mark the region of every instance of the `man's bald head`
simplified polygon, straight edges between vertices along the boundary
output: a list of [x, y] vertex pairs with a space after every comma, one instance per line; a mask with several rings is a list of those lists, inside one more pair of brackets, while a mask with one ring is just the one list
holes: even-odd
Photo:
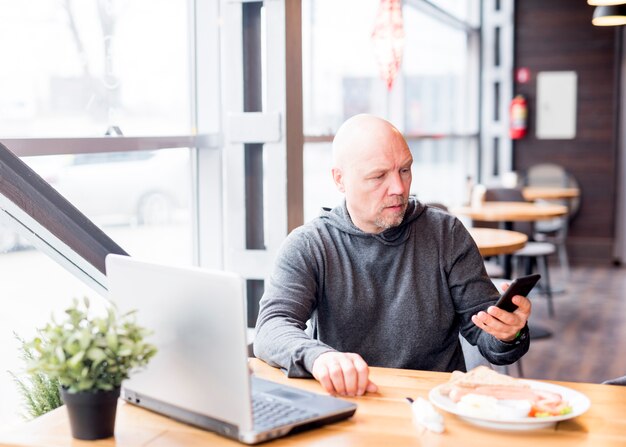
[[342, 169], [345, 168], [346, 164], [352, 162], [359, 156], [364, 155], [370, 150], [375, 150], [389, 143], [390, 140], [395, 140], [399, 138], [404, 140], [401, 134], [391, 123], [386, 120], [376, 116], [368, 114], [359, 114], [350, 118], [343, 123], [338, 130], [333, 141], [333, 161], [334, 167]]

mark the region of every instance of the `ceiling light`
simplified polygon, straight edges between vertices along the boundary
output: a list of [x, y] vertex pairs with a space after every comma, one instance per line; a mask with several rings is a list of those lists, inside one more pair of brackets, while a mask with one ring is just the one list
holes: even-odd
[[626, 0], [587, 0], [587, 4], [594, 6], [605, 6], [616, 5], [625, 4]]
[[617, 26], [626, 24], [626, 5], [616, 5], [614, 6], [597, 6], [594, 11], [593, 15], [592, 24], [596, 26]]

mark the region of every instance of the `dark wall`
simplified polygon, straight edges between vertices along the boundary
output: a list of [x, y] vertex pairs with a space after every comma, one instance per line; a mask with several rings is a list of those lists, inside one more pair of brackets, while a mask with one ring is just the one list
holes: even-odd
[[[590, 23], [594, 8], [582, 0], [516, 0], [515, 47], [515, 67], [528, 67], [531, 74], [530, 82], [523, 84], [515, 83], [514, 92], [525, 95], [529, 105], [528, 136], [514, 143], [514, 164], [517, 171], [523, 171], [533, 164], [547, 162], [561, 164], [577, 178], [582, 191], [580, 211], [571, 222], [568, 246], [571, 260], [575, 262], [611, 262], [613, 258], [617, 163], [617, 114], [619, 50], [619, 27], [595, 27]], [[535, 136], [536, 76], [539, 71], [576, 71], [578, 77], [577, 102], [577, 125], [576, 138], [571, 140], [538, 140]]]

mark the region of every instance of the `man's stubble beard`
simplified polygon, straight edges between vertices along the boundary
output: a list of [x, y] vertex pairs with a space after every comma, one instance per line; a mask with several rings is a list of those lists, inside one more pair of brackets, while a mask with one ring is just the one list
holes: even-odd
[[[376, 218], [374, 222], [376, 226], [380, 228], [384, 231], [398, 226], [402, 223], [408, 207], [408, 201], [403, 199], [402, 203], [403, 209], [395, 214], [389, 217], [385, 218], [382, 215]], [[380, 211], [381, 215], [384, 209], [383, 207]]]

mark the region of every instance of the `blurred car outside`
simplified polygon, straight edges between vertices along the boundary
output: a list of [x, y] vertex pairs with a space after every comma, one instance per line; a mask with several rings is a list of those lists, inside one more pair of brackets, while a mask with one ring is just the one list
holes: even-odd
[[154, 225], [171, 223], [175, 218], [177, 212], [189, 206], [191, 188], [189, 154], [188, 149], [168, 149], [155, 151], [141, 151], [83, 154], [74, 155], [71, 162], [54, 173], [48, 173], [43, 176], [53, 187], [95, 223], [101, 225], [132, 224]]
[[[189, 149], [163, 149], [152, 151], [136, 151], [33, 157], [24, 157], [23, 160], [78, 209], [100, 227], [115, 225], [167, 225], [184, 218], [191, 202], [191, 174]], [[29, 244], [7, 226], [0, 225], [0, 253], [27, 247]]]

